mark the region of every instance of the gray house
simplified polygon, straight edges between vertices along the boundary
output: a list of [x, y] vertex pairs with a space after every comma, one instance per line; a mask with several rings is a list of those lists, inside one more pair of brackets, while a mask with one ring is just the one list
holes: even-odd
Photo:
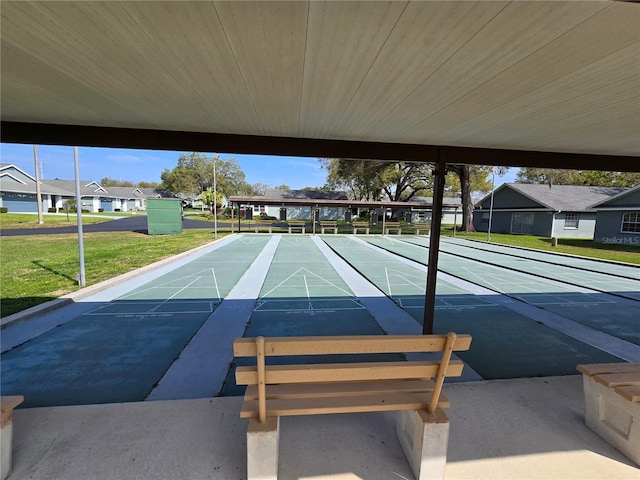
[[[98, 212], [102, 210], [106, 212], [123, 211], [146, 210], [146, 199], [168, 196], [167, 192], [158, 189], [130, 187], [103, 187], [98, 182], [91, 180], [80, 180], [80, 190], [82, 209], [92, 212]], [[6, 207], [9, 212], [32, 213], [37, 212], [36, 179], [13, 164], [0, 164], [0, 207]], [[40, 180], [40, 186], [43, 212], [53, 207], [57, 210], [65, 207], [65, 201], [75, 198], [75, 180]]]
[[[592, 206], [612, 198], [628, 190], [621, 187], [603, 187], [583, 186], [509, 183], [503, 185], [494, 191], [491, 221], [491, 232], [498, 233], [524, 234], [550, 237], [567, 238], [592, 239], [596, 228], [596, 211]], [[473, 223], [476, 231], [488, 231], [490, 213], [491, 193], [477, 203], [473, 216]]]
[[638, 185], [606, 200], [597, 203], [592, 206], [596, 211], [596, 224], [594, 238], [595, 242], [614, 244], [622, 244], [640, 246], [640, 185]]

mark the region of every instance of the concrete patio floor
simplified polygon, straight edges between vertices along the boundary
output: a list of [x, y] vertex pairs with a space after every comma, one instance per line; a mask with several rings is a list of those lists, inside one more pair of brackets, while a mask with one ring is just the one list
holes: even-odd
[[[14, 413], [14, 468], [10, 480], [171, 479], [205, 479], [228, 480], [245, 478], [245, 444], [246, 420], [239, 419], [240, 397], [22, 409]], [[444, 385], [452, 406], [448, 411], [451, 424], [446, 479], [640, 479], [640, 468], [584, 426], [582, 382], [580, 375], [572, 376], [486, 381]], [[279, 479], [409, 479], [413, 477], [395, 437], [394, 413], [284, 417], [281, 426]]]

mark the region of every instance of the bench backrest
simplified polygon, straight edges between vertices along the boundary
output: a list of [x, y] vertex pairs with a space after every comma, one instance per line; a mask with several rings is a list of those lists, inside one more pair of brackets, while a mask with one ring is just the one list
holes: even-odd
[[[241, 366], [236, 368], [236, 384], [241, 385], [258, 385], [259, 417], [261, 422], [266, 420], [266, 384], [279, 384], [341, 382], [350, 382], [378, 380], [402, 380], [435, 378], [435, 384], [428, 410], [433, 414], [437, 406], [445, 376], [460, 376], [463, 368], [462, 361], [449, 359], [452, 352], [468, 350], [471, 343], [471, 336], [449, 333], [448, 335], [404, 336], [324, 336], [316, 337], [244, 338], [236, 339], [234, 343], [234, 356], [239, 357], [257, 357], [257, 366]], [[320, 364], [265, 365], [265, 357], [270, 356], [327, 355], [431, 352], [443, 352], [442, 360], [418, 361], [368, 362], [352, 362]]]

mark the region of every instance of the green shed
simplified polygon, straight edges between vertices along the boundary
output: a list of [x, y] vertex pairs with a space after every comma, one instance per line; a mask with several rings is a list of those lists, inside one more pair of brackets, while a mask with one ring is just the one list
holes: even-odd
[[175, 234], [182, 232], [182, 208], [181, 199], [147, 199], [147, 213], [148, 235]]

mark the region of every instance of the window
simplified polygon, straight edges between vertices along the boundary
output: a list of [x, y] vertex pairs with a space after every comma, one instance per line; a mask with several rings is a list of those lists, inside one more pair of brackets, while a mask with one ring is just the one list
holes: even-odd
[[534, 218], [534, 213], [512, 213], [511, 232], [513, 234], [531, 234], [533, 230]]
[[640, 212], [625, 212], [623, 215], [622, 222], [621, 233], [640, 233]]
[[578, 228], [579, 218], [579, 214], [577, 213], [565, 213], [564, 229], [576, 229]]
[[488, 212], [483, 212], [481, 218], [481, 224], [484, 225], [488, 225], [489, 223], [489, 219], [490, 213]]

